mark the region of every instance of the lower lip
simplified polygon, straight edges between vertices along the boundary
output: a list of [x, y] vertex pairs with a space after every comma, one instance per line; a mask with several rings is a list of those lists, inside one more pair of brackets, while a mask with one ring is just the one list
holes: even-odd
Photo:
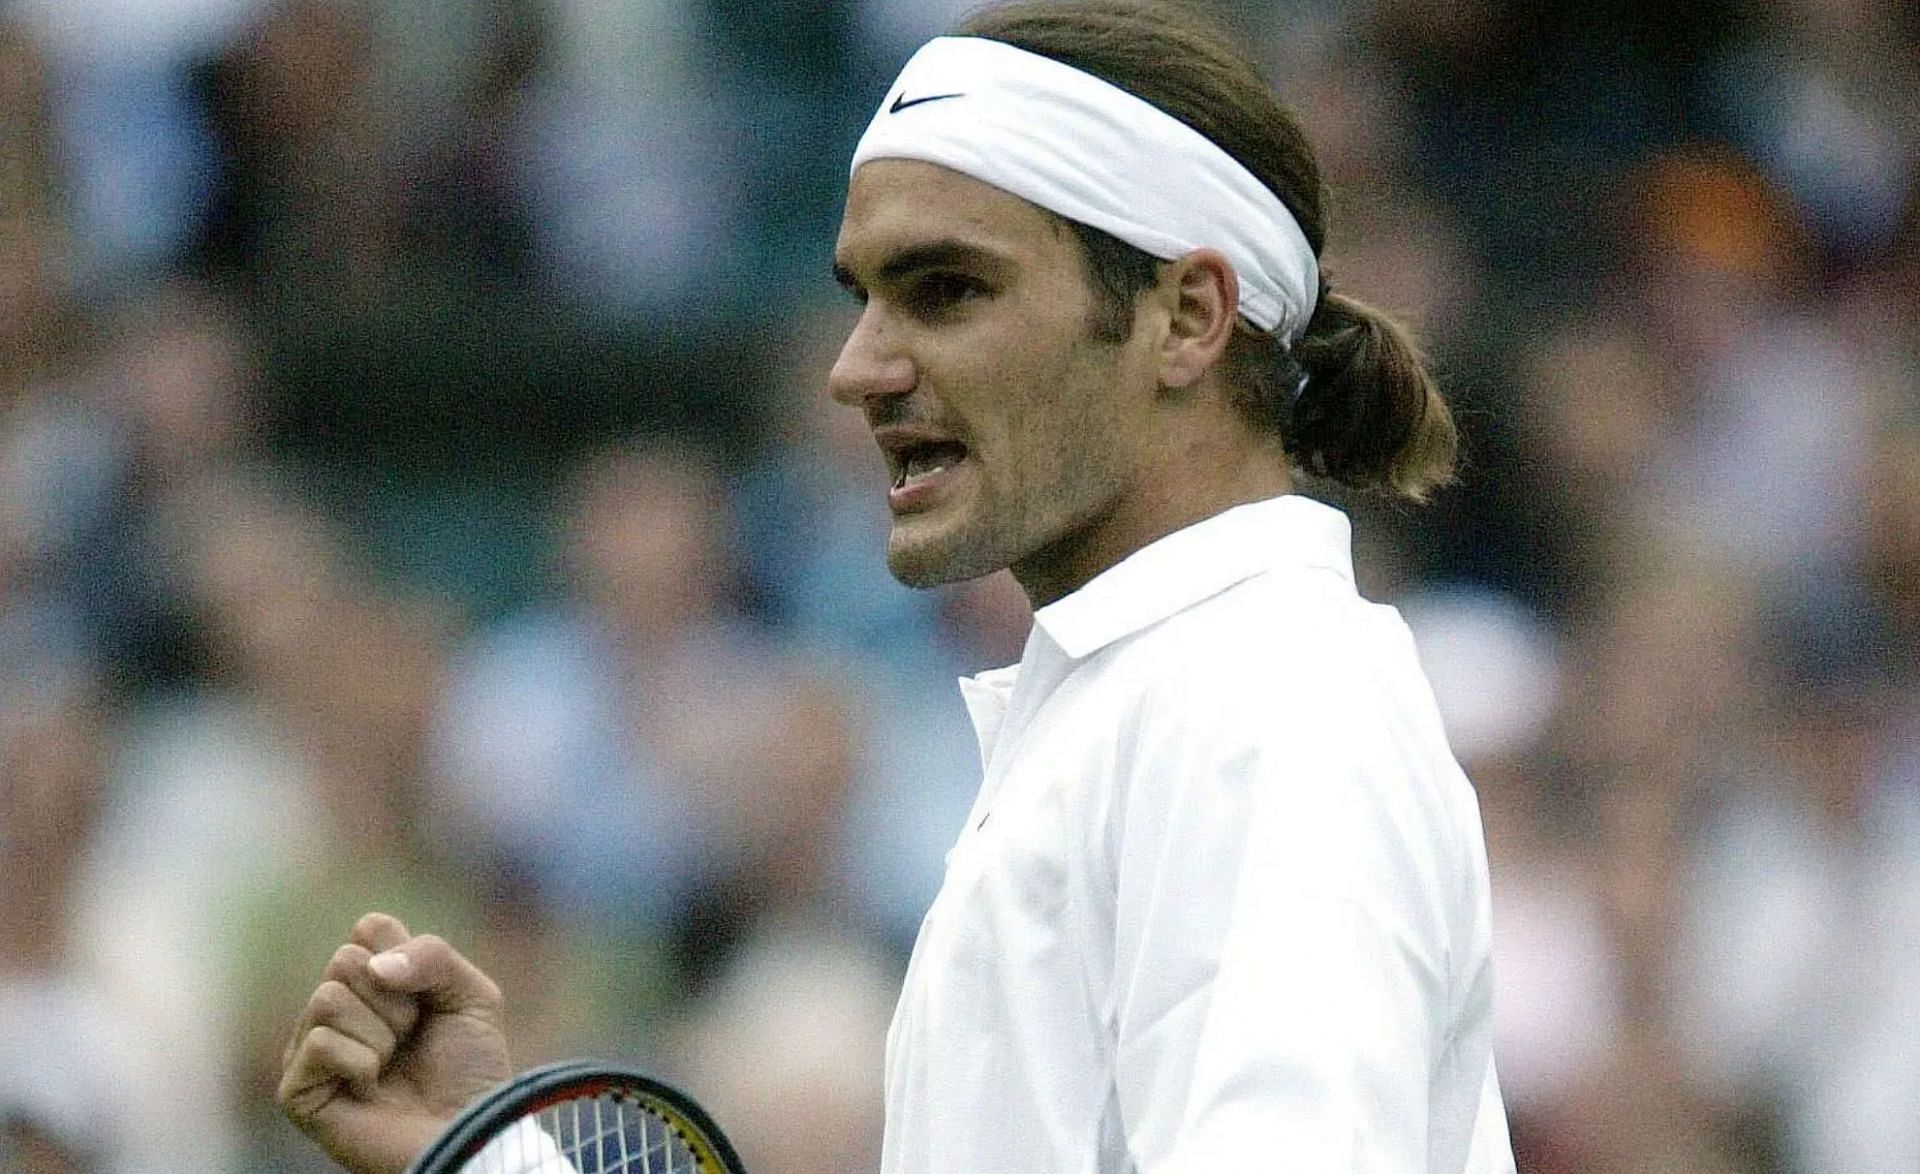
[[965, 463], [963, 459], [942, 469], [933, 475], [924, 477], [902, 486], [890, 488], [888, 498], [890, 510], [896, 514], [915, 512], [931, 507], [947, 489]]

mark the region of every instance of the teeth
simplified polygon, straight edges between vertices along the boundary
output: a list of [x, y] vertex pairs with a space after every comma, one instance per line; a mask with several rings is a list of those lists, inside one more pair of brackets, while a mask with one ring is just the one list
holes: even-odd
[[956, 443], [941, 442], [912, 445], [904, 448], [899, 454], [892, 486], [897, 490], [930, 479], [960, 463], [967, 455], [964, 447]]
[[916, 455], [906, 461], [903, 480], [913, 480], [929, 476], [946, 468], [944, 458]]

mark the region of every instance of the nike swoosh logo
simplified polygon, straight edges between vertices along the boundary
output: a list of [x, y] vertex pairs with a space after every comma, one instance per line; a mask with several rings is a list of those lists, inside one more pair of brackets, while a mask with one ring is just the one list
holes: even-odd
[[953, 93], [930, 95], [908, 100], [903, 93], [897, 96], [889, 108], [889, 113], [898, 113], [908, 108], [922, 104], [965, 96], [964, 93]]

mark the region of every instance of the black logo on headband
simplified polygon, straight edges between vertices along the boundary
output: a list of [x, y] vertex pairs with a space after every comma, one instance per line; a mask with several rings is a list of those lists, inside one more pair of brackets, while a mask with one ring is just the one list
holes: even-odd
[[952, 93], [931, 95], [908, 100], [903, 92], [895, 98], [889, 109], [889, 113], [898, 113], [904, 110], [921, 104], [966, 96], [962, 93]]

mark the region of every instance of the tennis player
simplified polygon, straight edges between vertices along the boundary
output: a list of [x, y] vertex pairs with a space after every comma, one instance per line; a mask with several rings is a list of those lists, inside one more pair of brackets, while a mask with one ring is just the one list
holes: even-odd
[[[915, 948], [887, 1045], [884, 1174], [1168, 1174], [1207, 1170], [1490, 1172], [1514, 1167], [1490, 1051], [1491, 972], [1487, 868], [1475, 796], [1452, 757], [1407, 631], [1395, 613], [1356, 594], [1344, 515], [1291, 492], [1295, 468], [1416, 499], [1450, 476], [1455, 438], [1446, 408], [1402, 331], [1328, 283], [1321, 270], [1322, 196], [1311, 151], [1260, 73], [1186, 9], [1116, 0], [995, 7], [920, 49], [888, 92], [855, 154], [834, 269], [864, 309], [830, 377], [833, 397], [865, 415], [892, 471], [889, 565], [903, 582], [932, 586], [1011, 568], [1037, 609], [1021, 663], [961, 683], [981, 742], [985, 779]], [[371, 914], [333, 960], [290, 1045], [280, 1099], [295, 1121], [356, 1170], [398, 1170], [463, 1102], [508, 1075], [497, 988], [448, 945]]]

